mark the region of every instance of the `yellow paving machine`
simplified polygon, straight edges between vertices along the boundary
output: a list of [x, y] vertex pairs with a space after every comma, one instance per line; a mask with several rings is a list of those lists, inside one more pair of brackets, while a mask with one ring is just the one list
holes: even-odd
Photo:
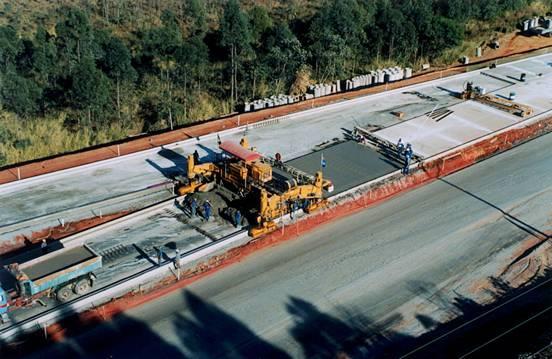
[[[221, 185], [242, 197], [247, 197], [248, 210], [253, 214], [255, 225], [250, 227], [250, 235], [257, 237], [272, 230], [276, 227], [275, 220], [297, 209], [302, 209], [306, 212], [311, 212], [319, 208], [324, 203], [324, 191], [330, 192], [334, 189], [332, 182], [323, 178], [322, 172], [318, 172], [313, 176], [287, 166], [280, 161], [264, 157], [259, 153], [249, 146], [247, 139], [243, 137], [239, 144], [231, 141], [220, 142], [219, 147], [223, 152], [223, 157], [220, 161], [197, 164], [193, 155], [187, 156], [187, 173], [185, 178], [178, 181], [177, 191], [180, 196], [196, 192], [204, 192], [212, 190], [217, 184]], [[273, 175], [273, 171], [277, 171], [277, 179]]]

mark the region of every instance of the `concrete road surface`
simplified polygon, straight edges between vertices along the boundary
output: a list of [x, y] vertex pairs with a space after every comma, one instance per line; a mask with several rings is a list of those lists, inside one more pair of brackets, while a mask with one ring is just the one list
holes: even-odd
[[512, 259], [512, 254], [523, 241], [551, 230], [552, 204], [552, 158], [549, 151], [552, 135], [547, 135], [424, 187], [409, 192], [374, 207], [326, 225], [300, 238], [255, 254], [242, 262], [220, 271], [186, 288], [130, 311], [116, 321], [107, 323], [37, 355], [67, 353], [103, 358], [142, 357], [207, 358], [327, 357], [343, 346], [355, 346], [359, 337], [367, 343], [361, 353], [367, 357], [380, 356], [385, 345], [391, 341], [407, 341], [478, 305], [490, 291], [478, 291], [474, 288], [485, 278], [497, 275]]

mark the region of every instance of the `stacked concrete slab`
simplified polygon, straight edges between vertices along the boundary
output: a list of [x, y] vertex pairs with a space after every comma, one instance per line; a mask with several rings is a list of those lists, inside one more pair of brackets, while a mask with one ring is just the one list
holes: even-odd
[[268, 98], [260, 99], [250, 102], [244, 103], [244, 112], [246, 112], [292, 103], [304, 99], [311, 99], [342, 92], [343, 90], [347, 91], [390, 82], [398, 81], [412, 77], [412, 68], [404, 68], [396, 66], [391, 68], [378, 69], [362, 75], [357, 75], [350, 79], [340, 80], [330, 83], [322, 83], [309, 86], [305, 95], [300, 97], [296, 97], [283, 95], [272, 96]]
[[260, 99], [249, 102], [244, 102], [244, 112], [248, 112], [276, 106], [284, 105], [293, 103], [299, 100], [297, 97], [283, 94], [275, 95], [266, 98]]
[[313, 95], [314, 99], [315, 98], [341, 92], [341, 87], [339, 79], [338, 81], [332, 83], [320, 84], [310, 85], [308, 88], [307, 93]]
[[398, 66], [390, 67], [391, 68], [380, 69], [373, 71], [365, 75], [354, 76], [351, 80], [346, 80], [346, 89], [348, 90], [370, 86], [384, 83], [397, 81], [408, 78], [412, 77], [412, 68], [402, 68]]
[[546, 35], [550, 36], [552, 33], [552, 19], [548, 18], [543, 18], [535, 17], [533, 18], [527, 19], [522, 22], [522, 28], [523, 32], [530, 34], [537, 35]]

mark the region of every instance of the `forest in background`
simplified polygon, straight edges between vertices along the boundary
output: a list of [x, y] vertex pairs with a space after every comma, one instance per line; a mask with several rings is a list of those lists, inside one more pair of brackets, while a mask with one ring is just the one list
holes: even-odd
[[514, 30], [520, 19], [532, 15], [543, 15], [552, 9], [552, 0], [275, 0], [271, 1], [205, 0], [0, 0], [0, 166], [7, 164], [81, 148], [123, 138], [129, 135], [186, 124], [232, 112], [244, 101], [281, 93], [303, 93], [309, 84], [345, 78], [383, 66], [398, 65], [417, 67], [424, 62], [440, 65], [453, 64], [468, 48], [470, 53], [483, 41]]

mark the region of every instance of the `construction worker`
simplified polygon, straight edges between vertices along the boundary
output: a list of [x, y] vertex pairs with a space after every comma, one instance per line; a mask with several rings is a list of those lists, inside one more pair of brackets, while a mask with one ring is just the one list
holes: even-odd
[[180, 252], [178, 248], [175, 251], [174, 264], [176, 269], [179, 269], [180, 267]]
[[402, 170], [402, 174], [409, 174], [409, 168], [411, 160], [413, 155], [413, 151], [410, 143], [408, 143], [404, 152], [405, 162], [404, 161], [404, 166]]
[[157, 249], [158, 265], [160, 266], [162, 263], [163, 255], [163, 251], [161, 247], [158, 247]]
[[309, 208], [310, 202], [308, 199], [304, 199], [302, 203], [302, 208], [305, 213], [307, 213]]
[[199, 164], [200, 159], [199, 158], [199, 154], [197, 150], [195, 150], [193, 154], [194, 162], [195, 164]]
[[300, 200], [299, 196], [298, 198], [297, 196], [297, 200], [290, 203], [290, 219], [292, 219], [294, 218], [294, 214], [298, 209], [298, 203]]
[[235, 212], [234, 217], [235, 223], [235, 227], [238, 228], [241, 224], [241, 220], [242, 218], [241, 213], [238, 208]]
[[402, 138], [399, 138], [396, 147], [397, 145], [397, 152], [399, 156], [403, 153], [404, 149], [404, 143], [402, 142]]
[[190, 203], [190, 207], [191, 217], [195, 217], [196, 216], [198, 204], [196, 199], [194, 198], [192, 198]]
[[288, 203], [290, 218], [293, 219], [293, 211], [294, 213], [293, 201], [289, 201]]
[[42, 253], [42, 254], [46, 254], [48, 252], [47, 243], [46, 239], [42, 239], [41, 245], [40, 246]]
[[203, 205], [203, 212], [205, 220], [208, 221], [211, 215], [211, 212], [212, 208], [210, 203], [209, 200], [206, 200]]

